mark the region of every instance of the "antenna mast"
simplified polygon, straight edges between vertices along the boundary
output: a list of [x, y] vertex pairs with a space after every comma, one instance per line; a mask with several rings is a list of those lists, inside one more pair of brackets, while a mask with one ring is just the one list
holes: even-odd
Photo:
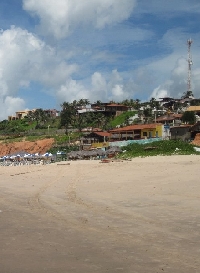
[[187, 81], [188, 91], [192, 91], [191, 88], [191, 67], [193, 64], [192, 60], [191, 51], [190, 51], [193, 40], [192, 42], [191, 37], [188, 41], [187, 39], [188, 49], [188, 79]]

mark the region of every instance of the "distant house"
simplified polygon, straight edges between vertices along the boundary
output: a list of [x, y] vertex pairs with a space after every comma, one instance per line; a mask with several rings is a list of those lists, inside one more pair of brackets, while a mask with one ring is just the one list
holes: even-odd
[[45, 109], [44, 111], [49, 117], [54, 118], [58, 117], [60, 113], [61, 112], [55, 109]]
[[[15, 120], [20, 120], [24, 118], [26, 116], [31, 112], [34, 112], [38, 109], [34, 109], [30, 110], [24, 110], [15, 112], [15, 115], [11, 116], [8, 116], [8, 121]], [[55, 117], [59, 116], [59, 114], [60, 112], [55, 109], [46, 109], [48, 110], [43, 110], [48, 116], [52, 118]]]
[[156, 118], [156, 122], [158, 123], [167, 124], [175, 125], [173, 124], [181, 124], [181, 120], [183, 115], [181, 114], [170, 114], [166, 115]]
[[104, 114], [106, 116], [117, 116], [124, 112], [128, 111], [129, 109], [129, 107], [122, 104], [112, 103], [101, 103], [99, 104], [95, 103], [90, 105], [92, 110], [93, 108], [94, 112], [100, 112]]
[[174, 105], [176, 101], [174, 98], [168, 97], [164, 97], [162, 98], [158, 98], [161, 100], [159, 102], [161, 106], [162, 106], [168, 109], [173, 109]]
[[82, 144], [89, 144], [99, 142], [104, 142], [108, 141], [110, 137], [110, 133], [101, 131], [102, 132], [98, 131], [94, 131], [94, 132], [89, 133], [84, 136], [80, 139]]
[[8, 116], [8, 121], [14, 120], [18, 120], [22, 119], [28, 114], [29, 110], [21, 110], [23, 111], [19, 111], [15, 112], [15, 116]]
[[200, 115], [200, 106], [190, 106], [185, 110], [188, 111], [193, 112], [198, 115]]

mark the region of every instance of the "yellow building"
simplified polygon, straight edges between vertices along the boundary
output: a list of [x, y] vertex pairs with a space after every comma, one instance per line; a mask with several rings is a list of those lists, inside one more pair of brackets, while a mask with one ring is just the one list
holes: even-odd
[[24, 110], [15, 112], [15, 116], [8, 116], [8, 121], [14, 120], [18, 120], [23, 119], [29, 112], [33, 112], [36, 110], [34, 109], [32, 110]]
[[138, 139], [151, 138], [162, 137], [163, 135], [163, 124], [159, 123], [155, 123], [151, 124], [144, 124], [132, 125], [121, 128], [118, 128], [110, 131], [111, 134], [110, 139], [113, 140], [123, 140]]

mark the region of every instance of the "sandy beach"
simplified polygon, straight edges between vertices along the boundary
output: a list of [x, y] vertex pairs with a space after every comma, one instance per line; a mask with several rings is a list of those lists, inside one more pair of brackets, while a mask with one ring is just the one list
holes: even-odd
[[112, 273], [118, 272], [133, 273], [151, 273], [164, 272], [189, 273], [200, 272], [200, 156], [190, 155], [192, 156], [180, 156], [136, 158], [130, 161], [103, 163], [97, 160], [85, 161], [71, 161], [69, 165], [65, 162], [46, 165], [36, 165], [0, 167], [0, 246], [0, 273], [7, 273], [83, 273], [105, 272]]

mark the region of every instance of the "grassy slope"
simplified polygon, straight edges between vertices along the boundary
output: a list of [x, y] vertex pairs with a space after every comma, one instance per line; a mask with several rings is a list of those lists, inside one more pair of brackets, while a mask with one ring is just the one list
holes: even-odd
[[126, 120], [126, 119], [135, 115], [136, 111], [127, 111], [129, 112], [125, 112], [120, 115], [116, 117], [110, 122], [110, 126], [113, 128], [114, 128], [118, 125], [122, 125]]
[[124, 152], [118, 156], [121, 158], [126, 158], [143, 157], [149, 156], [166, 155], [171, 155], [175, 154], [180, 155], [185, 155], [196, 154], [200, 155], [200, 152], [195, 151], [194, 146], [194, 145], [178, 140], [177, 141], [171, 140], [162, 140], [164, 141], [159, 141], [147, 144], [131, 144], [123, 148]]

